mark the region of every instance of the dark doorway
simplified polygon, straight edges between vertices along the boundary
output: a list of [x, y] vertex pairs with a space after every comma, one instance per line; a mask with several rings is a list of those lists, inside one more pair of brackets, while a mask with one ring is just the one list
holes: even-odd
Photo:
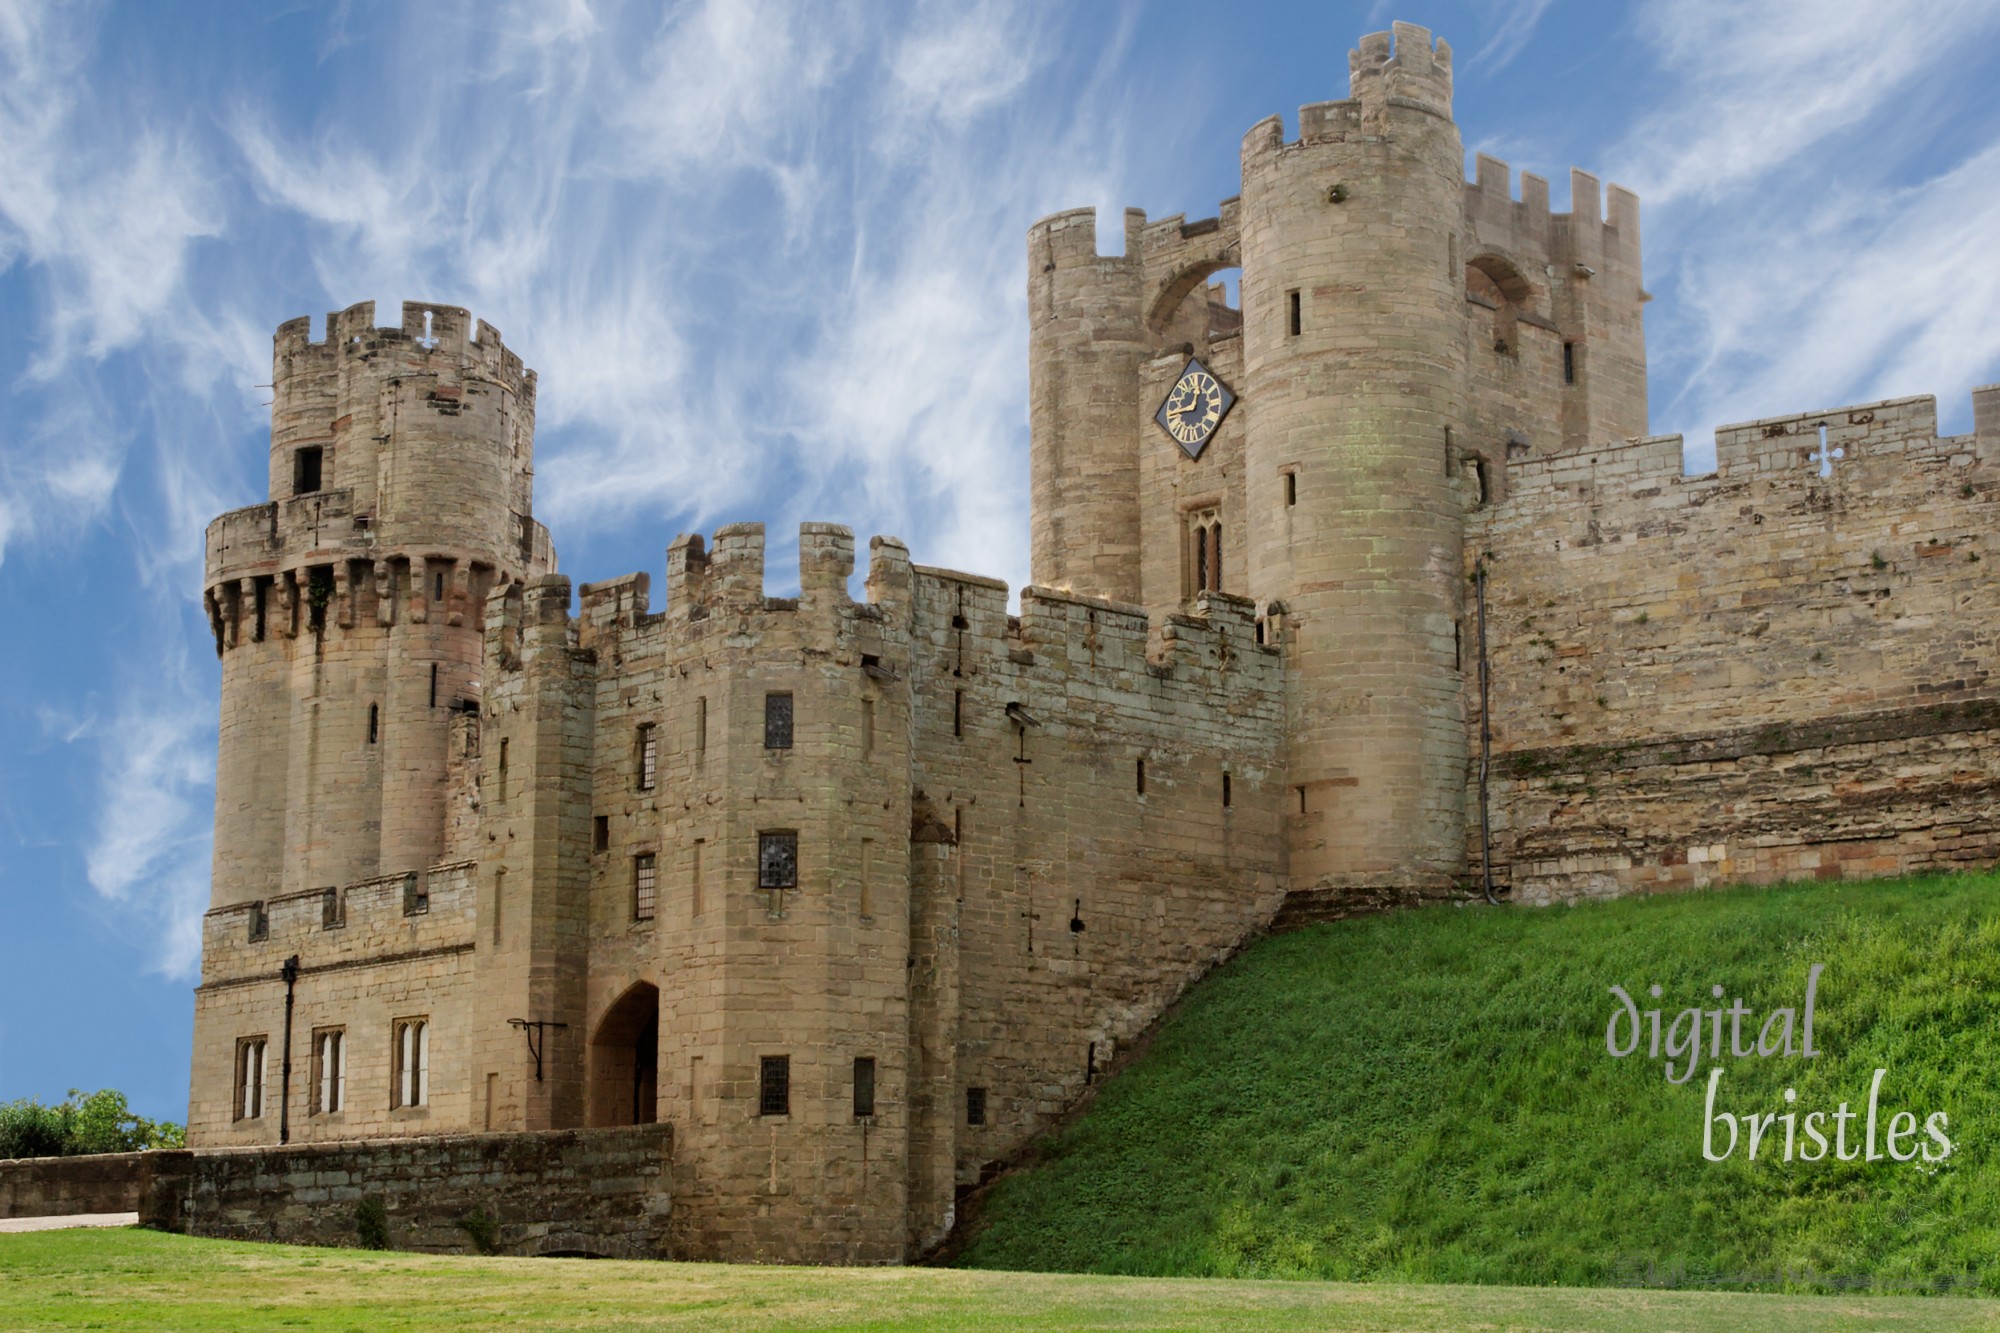
[[590, 1123], [598, 1127], [651, 1123], [657, 1120], [659, 1021], [659, 992], [652, 984], [641, 982], [632, 986], [611, 1006], [599, 1024], [591, 1044], [591, 1074]]

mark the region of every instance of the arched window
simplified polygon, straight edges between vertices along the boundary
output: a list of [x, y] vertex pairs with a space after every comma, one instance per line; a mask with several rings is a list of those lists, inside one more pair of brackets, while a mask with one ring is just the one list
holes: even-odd
[[1466, 300], [1471, 304], [1492, 310], [1492, 345], [1496, 352], [1511, 355], [1517, 351], [1517, 325], [1519, 315], [1530, 308], [1534, 295], [1533, 288], [1512, 264], [1494, 255], [1483, 255], [1472, 260], [1465, 267]]
[[1186, 517], [1184, 596], [1189, 600], [1202, 591], [1220, 592], [1223, 586], [1222, 524], [1217, 507], [1210, 507], [1190, 512]]

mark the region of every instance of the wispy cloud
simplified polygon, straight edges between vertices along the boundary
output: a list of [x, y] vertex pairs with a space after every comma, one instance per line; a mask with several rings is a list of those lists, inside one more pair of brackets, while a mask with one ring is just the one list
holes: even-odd
[[203, 156], [175, 119], [81, 77], [94, 37], [87, 8], [14, 1], [0, 8], [0, 270], [23, 269], [38, 308], [26, 378], [7, 388], [17, 421], [0, 464], [0, 561], [12, 545], [43, 534], [66, 539], [105, 510], [119, 478], [127, 433], [115, 422], [95, 377], [102, 358], [140, 343], [173, 343], [171, 308], [185, 301], [187, 258], [195, 241], [218, 233], [221, 213]]
[[1481, 73], [1490, 74], [1505, 68], [1525, 49], [1554, 0], [1505, 0], [1501, 7], [1502, 17], [1492, 34], [1474, 56], [1472, 64], [1481, 68]]
[[[164, 670], [126, 690], [111, 717], [70, 732], [97, 750], [99, 808], [84, 856], [88, 881], [100, 896], [118, 906], [122, 932], [145, 940], [155, 968], [171, 978], [192, 977], [199, 956], [201, 918], [209, 897], [214, 731], [212, 707], [191, 679], [184, 651], [167, 651]], [[171, 644], [179, 638], [163, 623], [154, 641]]]
[[1954, 47], [2000, 27], [2000, 9], [1963, 0], [1919, 0], [1889, 8], [1847, 0], [1654, 0], [1640, 14], [1639, 31], [1657, 47], [1663, 67], [1682, 76], [1666, 101], [1639, 116], [1612, 158], [1617, 178], [1635, 185], [1645, 201], [1653, 289], [1668, 298], [1648, 310], [1656, 382], [1678, 387], [1654, 398], [1654, 429], [1685, 432], [1691, 469], [1713, 467], [1712, 428], [1721, 423], [1915, 393], [1937, 393], [1949, 418], [1972, 384], [2000, 373], [2000, 330], [1991, 321], [1995, 276], [1968, 262], [2000, 223], [2000, 144], [1989, 136], [1923, 179], [1910, 179], [1900, 141], [1935, 133], [1939, 72]]
[[1621, 176], [1657, 207], [1690, 195], [1708, 198], [1766, 180], [1774, 170], [1826, 139], [1870, 120], [1888, 99], [1926, 73], [1950, 47], [2000, 25], [2000, 10], [1984, 0], [1910, 0], [1891, 6], [1857, 0], [1649, 0], [1640, 13], [1639, 30], [1658, 51], [1665, 69], [1679, 76], [1668, 101], [1636, 123], [1625, 144], [1612, 155], [1623, 164]]

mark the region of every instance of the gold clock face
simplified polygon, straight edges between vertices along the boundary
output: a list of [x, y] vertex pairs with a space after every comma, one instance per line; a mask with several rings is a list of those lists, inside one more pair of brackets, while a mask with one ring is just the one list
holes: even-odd
[[1179, 445], [1190, 458], [1197, 458], [1234, 403], [1236, 397], [1197, 360], [1191, 359], [1155, 414], [1155, 420]]

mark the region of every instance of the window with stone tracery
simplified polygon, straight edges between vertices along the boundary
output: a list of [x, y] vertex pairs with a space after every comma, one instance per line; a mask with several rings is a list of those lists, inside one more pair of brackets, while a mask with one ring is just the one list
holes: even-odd
[[235, 1090], [232, 1119], [238, 1120], [262, 1118], [264, 1112], [266, 1080], [268, 1072], [268, 1038], [262, 1035], [238, 1040], [235, 1061]]
[[1184, 537], [1184, 597], [1190, 600], [1201, 591], [1220, 592], [1223, 586], [1222, 524], [1217, 506], [1190, 512], [1186, 517]]

